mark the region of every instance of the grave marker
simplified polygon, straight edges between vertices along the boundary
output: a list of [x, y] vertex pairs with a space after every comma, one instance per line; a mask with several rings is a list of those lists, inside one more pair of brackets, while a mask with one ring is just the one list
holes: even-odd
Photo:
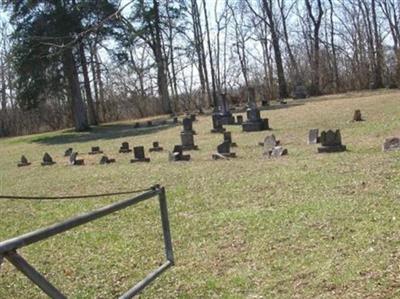
[[119, 153], [129, 153], [133, 151], [129, 148], [129, 143], [127, 142], [122, 142], [121, 146], [119, 150]]
[[87, 153], [90, 155], [94, 155], [103, 153], [103, 151], [101, 151], [99, 146], [95, 146], [91, 148], [91, 152]]
[[50, 155], [46, 152], [43, 157], [43, 160], [41, 164], [43, 166], [50, 166], [54, 164], [55, 164], [55, 163]]
[[138, 146], [133, 148], [134, 154], [134, 159], [131, 159], [130, 163], [143, 162], [150, 162], [150, 158], [146, 158], [145, 155], [144, 147], [142, 146]]
[[159, 143], [160, 142], [157, 141], [153, 142], [153, 147], [148, 150], [151, 152], [156, 152], [163, 151], [163, 147], [161, 147], [160, 148]]
[[322, 146], [318, 148], [318, 153], [322, 153], [341, 152], [346, 151], [346, 146], [342, 144], [340, 130], [332, 131], [333, 130], [329, 130], [327, 131], [323, 131], [321, 134], [320, 141]]
[[31, 164], [28, 160], [24, 155], [22, 155], [20, 161], [17, 166], [19, 167], [23, 167], [31, 165]]

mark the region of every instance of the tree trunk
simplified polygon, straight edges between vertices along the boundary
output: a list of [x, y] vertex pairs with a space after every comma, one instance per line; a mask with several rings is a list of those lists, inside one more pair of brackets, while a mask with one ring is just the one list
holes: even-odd
[[98, 119], [97, 112], [96, 112], [94, 104], [90, 85], [90, 81], [88, 73], [87, 61], [86, 59], [84, 45], [82, 41], [79, 46], [79, 53], [84, 81], [84, 85], [86, 96], [88, 108], [89, 116], [89, 121], [91, 125], [98, 125]]
[[71, 48], [66, 48], [63, 53], [63, 66], [64, 74], [67, 79], [68, 87], [67, 89], [70, 99], [71, 106], [75, 129], [77, 131], [84, 131], [90, 128], [88, 123], [87, 114], [86, 108], [82, 98], [78, 76], [78, 74], [76, 66]]

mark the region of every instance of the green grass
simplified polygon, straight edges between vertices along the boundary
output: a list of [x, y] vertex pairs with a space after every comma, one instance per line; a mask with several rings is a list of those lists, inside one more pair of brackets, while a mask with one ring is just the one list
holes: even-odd
[[[201, 150], [191, 152], [192, 161], [187, 163], [169, 163], [167, 152], [151, 154], [151, 164], [129, 164], [130, 155], [117, 154], [120, 143], [126, 140], [132, 145], [144, 145], [147, 149], [155, 139], [168, 150], [179, 143], [180, 127], [167, 126], [159, 128], [137, 130], [128, 122], [101, 126], [88, 133], [58, 132], [0, 140], [0, 194], [65, 195], [110, 192], [144, 188], [159, 183], [166, 187], [176, 264], [142, 293], [144, 298], [400, 298], [400, 152], [382, 153], [381, 146], [386, 137], [400, 134], [400, 91], [381, 91], [316, 98], [289, 104], [286, 108], [263, 111], [262, 115], [269, 118], [272, 131], [289, 151], [289, 155], [279, 159], [265, 159], [258, 144], [268, 132], [242, 133], [240, 127], [228, 127], [239, 147], [234, 149], [239, 158], [228, 161], [212, 161], [211, 156], [223, 136], [209, 133], [211, 126], [210, 117], [199, 117], [193, 128], [199, 133], [194, 137]], [[122, 293], [163, 261], [162, 237], [157, 201], [149, 201], [37, 244], [22, 249], [20, 253], [39, 269], [70, 298], [113, 298]], [[118, 200], [117, 196], [102, 199], [50, 201], [0, 201], [0, 239], [6, 239]], [[0, 270], [0, 298], [46, 298], [28, 280], [5, 261]], [[333, 154], [316, 154], [316, 147], [305, 143], [310, 128], [340, 129], [348, 152]], [[99, 158], [86, 155], [92, 145], [99, 145], [109, 156], [118, 159], [116, 164], [104, 166], [97, 165]], [[63, 153], [69, 146], [81, 153], [87, 165], [83, 167], [69, 167]], [[52, 167], [40, 167], [40, 160], [46, 150], [58, 163]], [[17, 168], [16, 164], [21, 154], [25, 154], [33, 163], [29, 168]], [[366, 122], [350, 123], [354, 109], [361, 109]]]

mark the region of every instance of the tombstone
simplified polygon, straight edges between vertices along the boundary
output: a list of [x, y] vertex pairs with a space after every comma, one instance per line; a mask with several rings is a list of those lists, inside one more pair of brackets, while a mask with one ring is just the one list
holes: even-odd
[[190, 116], [189, 116], [192, 121], [193, 122], [194, 122], [198, 119], [196, 119], [196, 114], [190, 114]]
[[175, 145], [172, 153], [169, 154], [169, 161], [189, 161], [190, 159], [190, 155], [184, 155], [183, 153], [183, 149], [181, 145]]
[[309, 131], [308, 140], [308, 144], [318, 144], [320, 141], [319, 133], [319, 129], [312, 129]]
[[183, 129], [182, 133], [187, 133], [196, 134], [196, 133], [193, 129], [193, 123], [191, 119], [186, 117], [183, 120], [182, 125], [183, 123]]
[[73, 152], [73, 149], [72, 148], [68, 148], [65, 152], [64, 155], [65, 157], [69, 157]]
[[304, 99], [308, 97], [307, 89], [306, 88], [303, 84], [299, 83], [294, 87], [293, 92], [293, 99]]
[[288, 154], [288, 150], [282, 146], [276, 146], [268, 150], [265, 147], [264, 150], [264, 155], [270, 157], [280, 157]]
[[159, 143], [160, 142], [157, 141], [153, 142], [153, 147], [148, 150], [151, 152], [158, 152], [163, 151], [163, 147], [161, 147], [160, 148]]
[[180, 137], [181, 135], [181, 142], [183, 150], [198, 150], [198, 146], [194, 144], [194, 137], [193, 133], [189, 132], [181, 132]]
[[331, 130], [327, 130], [329, 131], [324, 131], [321, 133], [320, 140], [322, 146], [318, 148], [318, 153], [324, 153], [339, 152], [346, 151], [346, 146], [342, 144], [340, 130], [336, 130], [335, 132]]
[[230, 145], [230, 147], [237, 147], [237, 144], [234, 142], [232, 142], [232, 136], [231, 132], [224, 132], [223, 135], [224, 133], [223, 137], [224, 135], [224, 142], [228, 142]]
[[243, 124], [243, 116], [241, 115], [237, 115], [236, 118], [236, 124], [241, 125]]
[[260, 142], [259, 145], [264, 147], [264, 151], [267, 151], [272, 149], [280, 144], [280, 141], [276, 139], [275, 135], [272, 134], [265, 137], [264, 142]]
[[213, 129], [212, 128], [211, 133], [221, 133], [225, 132], [225, 128], [223, 128], [223, 125], [218, 114], [213, 113], [212, 117]]
[[262, 100], [261, 104], [263, 108], [264, 107], [268, 107], [269, 105], [269, 101], [267, 100]]
[[104, 165], [114, 163], [117, 161], [115, 159], [111, 159], [106, 156], [102, 156], [102, 158], [101, 158], [99, 163], [100, 165]]
[[131, 159], [130, 163], [143, 162], [150, 162], [150, 158], [146, 158], [145, 155], [144, 147], [142, 146], [138, 146], [133, 148], [134, 154], [134, 159]]
[[269, 128], [268, 119], [262, 119], [260, 116], [260, 111], [257, 107], [255, 100], [255, 92], [254, 88], [249, 88], [249, 106], [246, 111], [247, 115], [247, 120], [242, 125], [242, 127], [243, 131], [248, 132], [259, 131], [268, 130]]
[[133, 151], [129, 148], [129, 143], [127, 142], [122, 142], [121, 146], [119, 150], [119, 153], [129, 153]]
[[43, 166], [50, 166], [54, 164], [55, 164], [55, 163], [50, 155], [46, 152], [43, 157], [43, 160], [41, 164]]
[[84, 165], [84, 160], [82, 159], [77, 159], [78, 153], [76, 152], [74, 152], [70, 155], [69, 160], [70, 165], [74, 165], [79, 166]]
[[94, 155], [103, 153], [103, 151], [101, 151], [99, 146], [95, 146], [91, 148], [91, 152], [87, 153], [90, 155]]
[[178, 123], [178, 117], [173, 117], [173, 123], [176, 124]]
[[139, 128], [140, 127], [140, 123], [139, 122], [135, 122], [134, 127], [135, 128]]
[[235, 123], [235, 120], [229, 108], [229, 107], [226, 95], [225, 93], [221, 93], [219, 99], [220, 105], [218, 110], [219, 110], [218, 114], [219, 116], [219, 120], [222, 126], [223, 125], [231, 125]]
[[385, 139], [383, 146], [383, 151], [386, 152], [391, 151], [395, 151], [400, 150], [400, 138], [396, 137], [393, 137]]
[[224, 142], [217, 146], [217, 153], [212, 155], [212, 157], [214, 160], [223, 159], [235, 158], [236, 157], [236, 153], [234, 153], [230, 152], [230, 143], [226, 141], [224, 141]]
[[365, 120], [362, 117], [361, 110], [356, 110], [354, 111], [353, 120], [355, 122], [360, 122]]
[[147, 120], [147, 125], [148, 127], [152, 127], [153, 125], [152, 121], [150, 119], [148, 122]]
[[24, 155], [22, 155], [20, 161], [17, 165], [19, 167], [23, 167], [31, 165], [31, 164], [28, 160]]

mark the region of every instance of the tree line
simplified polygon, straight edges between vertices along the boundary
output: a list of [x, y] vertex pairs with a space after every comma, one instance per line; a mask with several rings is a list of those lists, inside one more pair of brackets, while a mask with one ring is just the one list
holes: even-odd
[[11, 1], [3, 0], [1, 6], [7, 17], [1, 22], [0, 67], [0, 136], [16, 135], [73, 126], [77, 131], [83, 131], [102, 122], [160, 114], [171, 114], [191, 110], [200, 111], [218, 106], [221, 93], [226, 93], [232, 105], [246, 101], [248, 87], [256, 88], [258, 100], [268, 101], [290, 97], [296, 85], [304, 86], [310, 95], [317, 95], [364, 89], [398, 88], [400, 83], [400, 0], [164, 0], [103, 1], [99, 0]]

